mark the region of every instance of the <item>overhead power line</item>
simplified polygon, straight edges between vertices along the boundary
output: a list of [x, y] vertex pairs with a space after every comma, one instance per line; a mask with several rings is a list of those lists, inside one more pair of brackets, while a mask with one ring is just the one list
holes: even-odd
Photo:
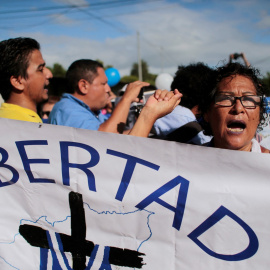
[[121, 7], [129, 5], [136, 5], [141, 2], [142, 3], [161, 1], [159, 0], [148, 0], [147, 2], [143, 0], [136, 0], [138, 1], [131, 0], [127, 0], [123, 1], [119, 0], [112, 0], [110, 1], [100, 1], [95, 3], [87, 4], [75, 5], [77, 4], [70, 4], [58, 6], [54, 6], [35, 8], [26, 8], [14, 10], [8, 10], [0, 11], [0, 15], [4, 14], [8, 14], [29, 13], [34, 13], [48, 11], [54, 11], [62, 9], [85, 8], [97, 9], [98, 8], [110, 8]]
[[254, 63], [254, 65], [257, 65], [265, 62], [270, 60], [270, 56], [266, 57], [264, 57], [264, 58], [259, 60]]

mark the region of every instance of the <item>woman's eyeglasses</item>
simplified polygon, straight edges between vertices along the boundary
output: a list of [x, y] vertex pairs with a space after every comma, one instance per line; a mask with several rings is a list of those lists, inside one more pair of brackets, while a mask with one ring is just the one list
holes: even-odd
[[229, 107], [233, 106], [236, 102], [236, 101], [238, 98], [243, 106], [244, 107], [250, 109], [254, 109], [258, 106], [260, 106], [262, 101], [262, 97], [261, 96], [253, 95], [248, 95], [239, 97], [235, 96], [220, 94], [219, 94], [215, 96], [215, 104], [225, 107]]

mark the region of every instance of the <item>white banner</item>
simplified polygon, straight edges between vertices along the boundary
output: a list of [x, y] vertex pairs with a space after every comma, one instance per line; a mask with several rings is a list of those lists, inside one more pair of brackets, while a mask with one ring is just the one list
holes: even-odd
[[0, 269], [40, 270], [53, 269], [108, 269], [155, 269], [199, 270], [233, 269], [241, 270], [268, 269], [270, 264], [269, 252], [270, 248], [270, 192], [269, 173], [270, 155], [216, 149], [157, 140], [56, 126], [38, 124], [5, 119], [0, 119], [1, 138], [0, 147], [0, 201], [1, 205], [0, 238]]

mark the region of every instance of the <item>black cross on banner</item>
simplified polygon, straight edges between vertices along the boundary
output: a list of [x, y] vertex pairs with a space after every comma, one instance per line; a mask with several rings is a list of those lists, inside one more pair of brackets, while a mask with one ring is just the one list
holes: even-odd
[[[82, 196], [80, 193], [70, 192], [69, 195], [69, 202], [71, 214], [71, 236], [65, 234], [59, 233], [64, 252], [69, 252], [72, 254], [73, 268], [75, 270], [84, 270], [86, 267], [86, 256], [90, 258], [93, 250], [94, 250], [95, 244], [91, 241], [86, 240], [86, 231], [85, 212], [83, 206]], [[107, 247], [109, 250], [109, 256], [108, 261], [110, 265], [122, 266], [136, 268], [142, 268], [143, 264], [143, 258], [139, 257], [146, 254], [132, 250], [113, 247]], [[52, 248], [49, 243], [47, 236], [49, 232], [37, 226], [24, 224], [26, 225], [20, 225], [19, 231], [20, 233], [30, 245], [48, 250]]]

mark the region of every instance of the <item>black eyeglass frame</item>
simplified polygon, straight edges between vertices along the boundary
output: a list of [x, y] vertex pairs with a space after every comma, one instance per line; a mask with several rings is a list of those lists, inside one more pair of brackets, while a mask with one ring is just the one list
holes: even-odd
[[[220, 95], [215, 95], [214, 100], [216, 105], [224, 107], [233, 107], [236, 102], [236, 100], [240, 100], [241, 103], [244, 108], [251, 109], [255, 109], [257, 106], [261, 106], [263, 101], [263, 96], [253, 95], [238, 96], [233, 96], [229, 95], [219, 94]], [[260, 101], [258, 102], [254, 102], [257, 103], [253, 106], [245, 106], [242, 101], [243, 98], [247, 98], [248, 97], [259, 97], [260, 99]], [[217, 100], [216, 100], [218, 96], [222, 96], [229, 97], [232, 104], [231, 105], [227, 105], [219, 104]]]
[[44, 115], [48, 115], [46, 116], [49, 117], [51, 111], [42, 111], [41, 114], [42, 118]]

